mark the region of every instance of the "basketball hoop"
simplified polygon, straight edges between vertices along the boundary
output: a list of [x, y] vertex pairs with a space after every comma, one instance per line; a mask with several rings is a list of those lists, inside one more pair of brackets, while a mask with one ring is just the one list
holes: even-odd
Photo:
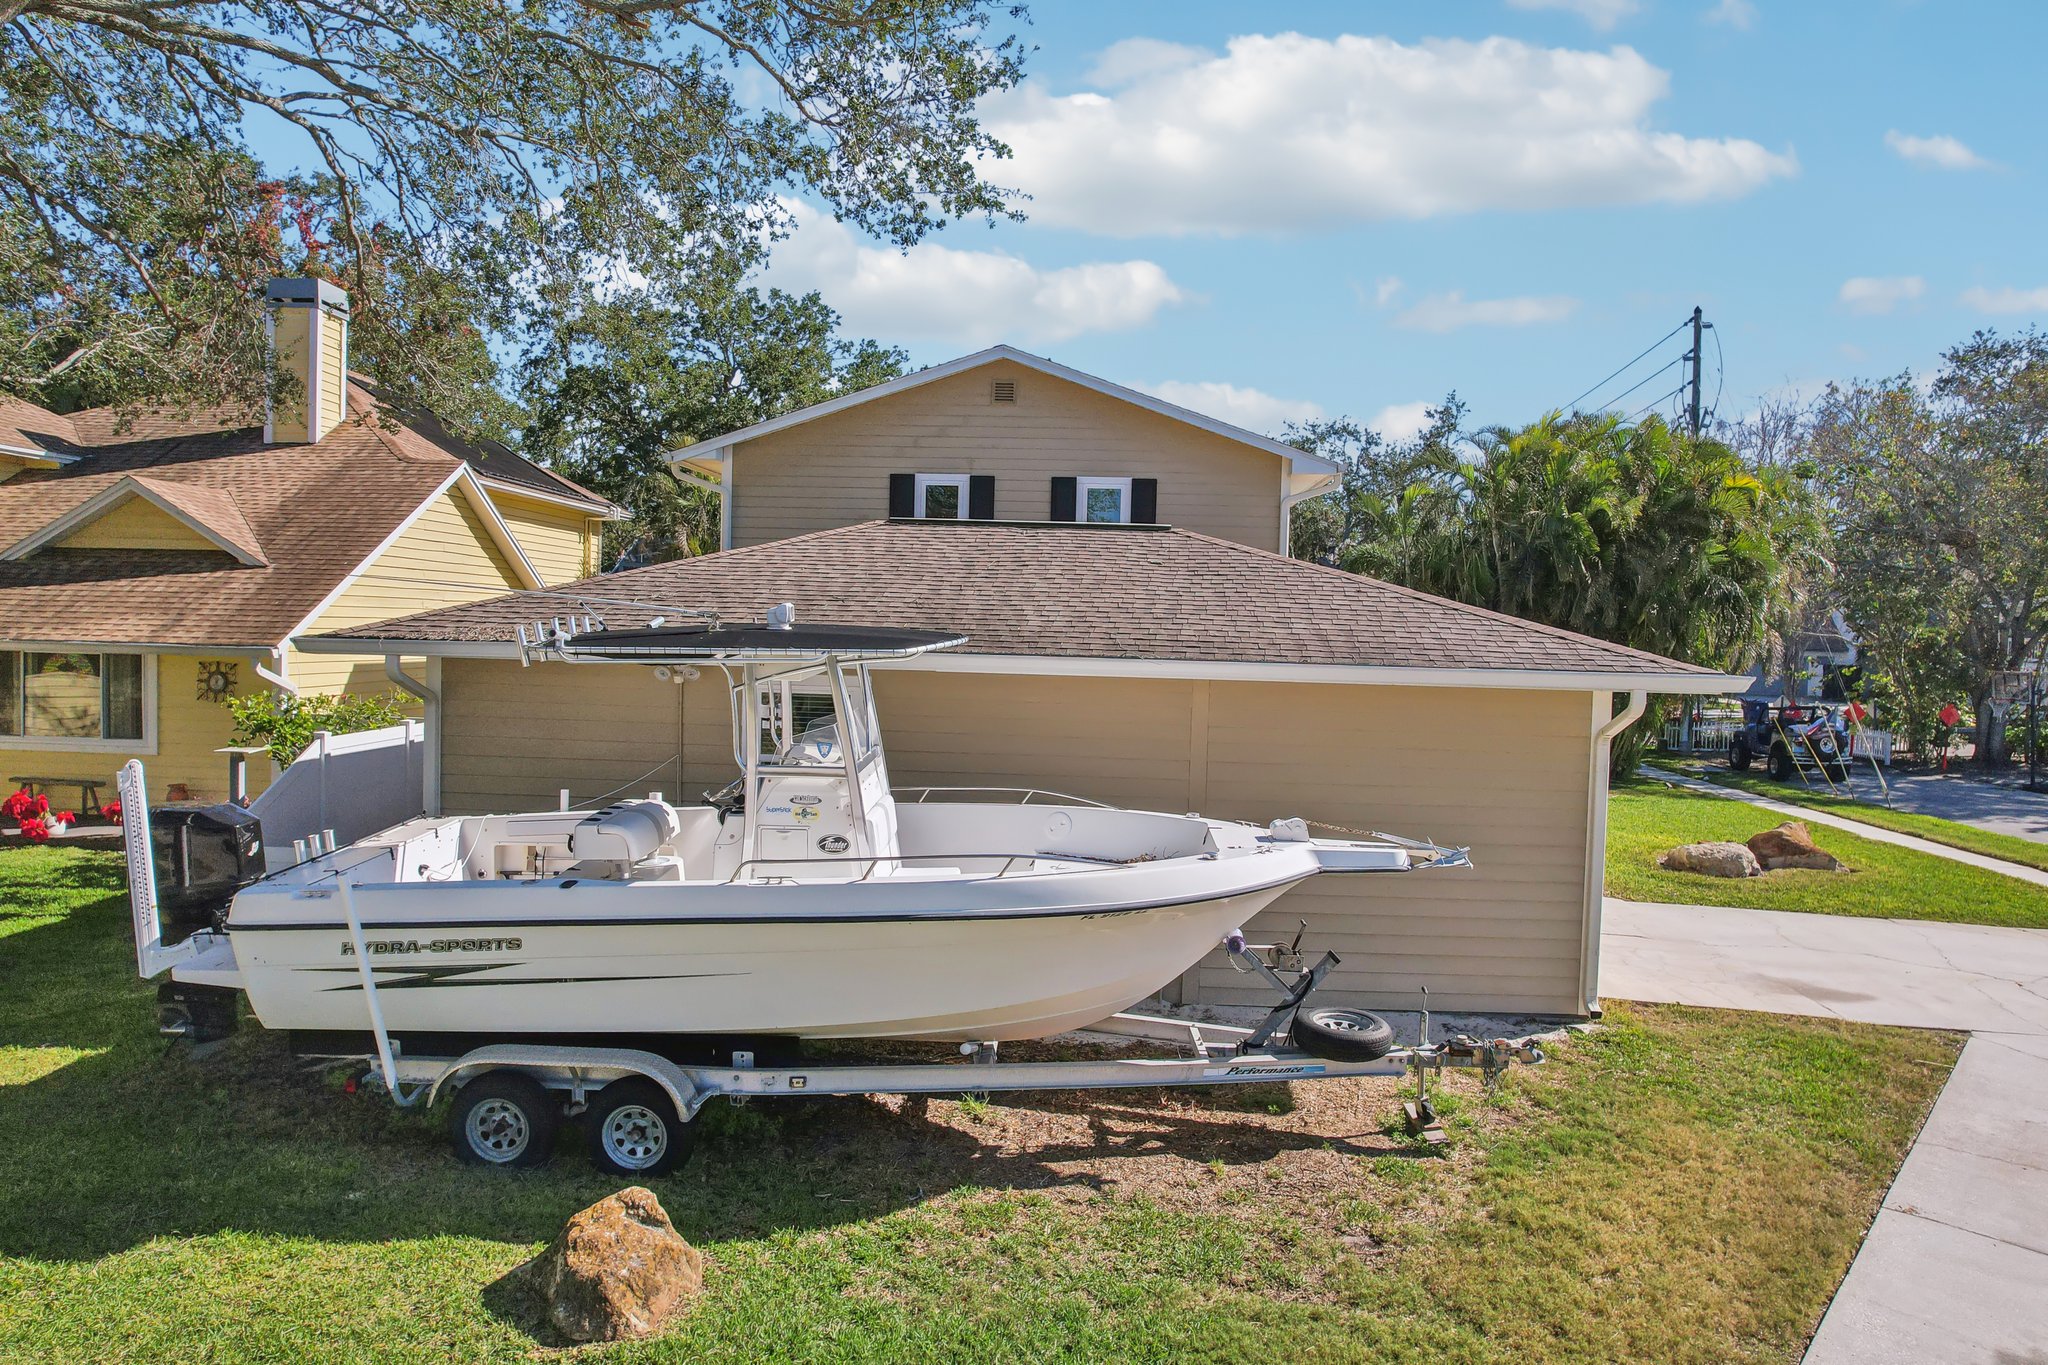
[[2033, 674], [2022, 670], [2002, 670], [1992, 674], [1988, 705], [1994, 717], [2002, 721], [2013, 707], [2027, 701]]

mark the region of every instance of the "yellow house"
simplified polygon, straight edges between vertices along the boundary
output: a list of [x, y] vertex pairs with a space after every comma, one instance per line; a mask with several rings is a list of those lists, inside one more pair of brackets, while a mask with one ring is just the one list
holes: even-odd
[[128, 757], [144, 757], [155, 797], [180, 789], [202, 800], [227, 794], [230, 697], [273, 688], [304, 694], [392, 690], [429, 683], [437, 665], [414, 658], [388, 668], [384, 656], [305, 655], [290, 643], [297, 634], [348, 629], [399, 614], [562, 583], [596, 573], [600, 526], [619, 510], [587, 490], [502, 448], [461, 441], [430, 416], [399, 412], [347, 366], [348, 297], [326, 280], [277, 280], [269, 289], [275, 349], [305, 400], [268, 414], [120, 414], [103, 409], [63, 415], [0, 396], [0, 779], [107, 780]]

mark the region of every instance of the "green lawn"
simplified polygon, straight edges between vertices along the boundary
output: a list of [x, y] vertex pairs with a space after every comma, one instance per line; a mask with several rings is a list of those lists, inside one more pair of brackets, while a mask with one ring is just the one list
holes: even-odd
[[1803, 805], [1957, 848], [2048, 871], [2048, 844], [1981, 829], [1964, 823], [1837, 796], [1816, 781], [1814, 787], [1779, 782], [1754, 772], [1737, 774], [1726, 767], [1694, 762], [1668, 764], [1693, 776], [1793, 804]]
[[[708, 1295], [667, 1339], [577, 1355], [606, 1361], [1236, 1359], [1447, 1362], [1796, 1361], [1959, 1047], [1953, 1035], [1675, 1008], [1619, 1005], [1603, 1030], [1562, 1045], [1552, 1065], [1516, 1073], [1496, 1104], [1461, 1080], [1448, 1093], [1452, 1146], [1434, 1154], [1398, 1134], [1389, 1083], [1340, 1081], [1252, 1095], [1026, 1095], [983, 1105], [832, 1100], [712, 1111], [696, 1163], [654, 1185], [680, 1228], [711, 1257]], [[251, 1029], [205, 1063], [167, 1054], [151, 1028], [149, 987], [135, 981], [115, 857], [41, 848], [0, 852], [0, 1360], [14, 1361], [531, 1360], [551, 1345], [506, 1277], [575, 1210], [617, 1187], [573, 1154], [524, 1176], [462, 1168], [447, 1154], [436, 1124], [292, 1067], [279, 1041]]]
[[1638, 778], [1616, 785], [1609, 801], [1607, 893], [1632, 900], [1684, 902], [1830, 914], [1919, 919], [2017, 927], [2048, 928], [2048, 889], [1999, 874], [1819, 825], [1808, 827], [1816, 843], [1848, 865], [1850, 873], [1784, 869], [1755, 878], [1727, 879], [1667, 871], [1657, 866], [1657, 855], [1680, 843], [1717, 840], [1742, 841], [1786, 818], [1742, 801], [1696, 792], [1652, 779]]

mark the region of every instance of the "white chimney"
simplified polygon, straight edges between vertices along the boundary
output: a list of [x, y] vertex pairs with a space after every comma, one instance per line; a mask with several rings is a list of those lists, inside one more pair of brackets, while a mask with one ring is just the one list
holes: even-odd
[[274, 399], [266, 413], [265, 438], [267, 443], [316, 443], [346, 416], [349, 301], [347, 293], [331, 282], [313, 278], [273, 279], [267, 290], [271, 342], [278, 368], [289, 377], [290, 399], [280, 405]]

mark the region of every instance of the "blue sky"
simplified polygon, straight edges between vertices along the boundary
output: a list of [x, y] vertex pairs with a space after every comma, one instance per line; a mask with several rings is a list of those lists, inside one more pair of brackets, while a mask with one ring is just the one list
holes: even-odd
[[[1462, 4], [1112, 5], [1043, 0], [1032, 7], [1030, 82], [984, 111], [1019, 153], [992, 176], [1035, 194], [1024, 225], [956, 225], [904, 257], [811, 212], [771, 269], [778, 283], [820, 288], [854, 330], [905, 345], [926, 364], [1002, 339], [1265, 430], [1292, 416], [1346, 413], [1399, 429], [1450, 388], [1467, 398], [1475, 422], [1522, 421], [1569, 400], [1703, 305], [1727, 363], [1721, 414], [1736, 418], [1765, 393], [1934, 364], [1941, 349], [1978, 329], [2048, 321], [2035, 65], [2048, 44], [2048, 5], [1864, 0], [1478, 0]], [[1678, 338], [1597, 399], [1679, 355]], [[1675, 371], [1622, 401], [1630, 411], [1674, 385]]]

